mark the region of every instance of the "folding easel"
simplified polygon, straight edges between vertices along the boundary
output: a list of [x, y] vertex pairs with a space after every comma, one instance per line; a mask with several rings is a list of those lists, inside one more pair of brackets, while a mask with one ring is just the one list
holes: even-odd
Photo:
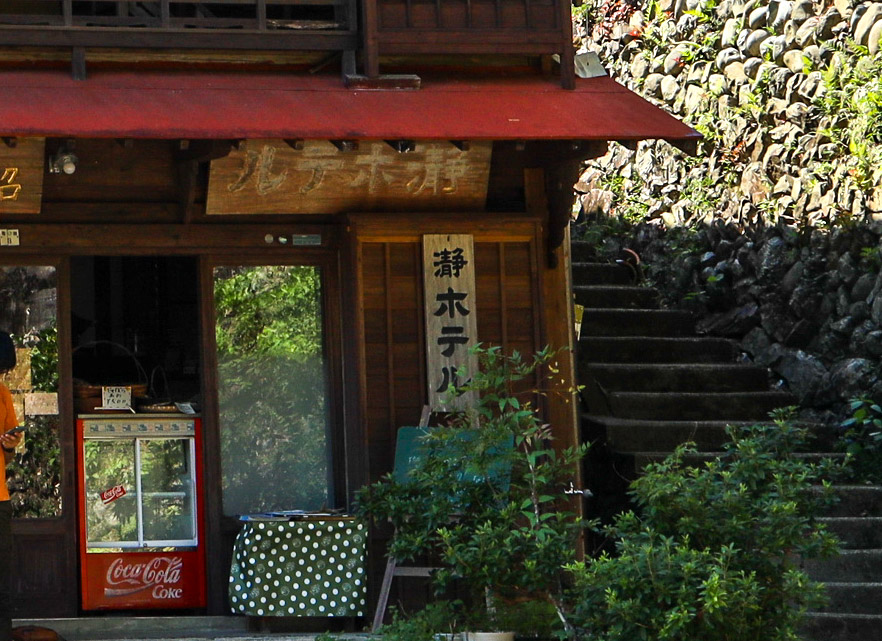
[[[386, 612], [393, 578], [398, 577], [423, 578], [429, 578], [432, 572], [441, 568], [436, 567], [416, 566], [399, 566], [395, 558], [388, 556], [383, 580], [372, 625], [371, 631], [376, 633], [381, 626]], [[423, 407], [418, 428], [427, 429], [431, 414], [431, 408], [427, 405]], [[405, 463], [404, 458], [399, 451], [400, 444], [396, 444], [396, 468], [401, 463]]]

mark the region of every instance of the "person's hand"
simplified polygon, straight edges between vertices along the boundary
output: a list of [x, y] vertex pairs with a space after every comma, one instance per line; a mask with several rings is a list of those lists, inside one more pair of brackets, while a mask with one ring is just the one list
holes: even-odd
[[19, 432], [14, 434], [5, 434], [0, 435], [0, 446], [7, 450], [11, 450], [18, 446], [23, 438], [23, 433]]

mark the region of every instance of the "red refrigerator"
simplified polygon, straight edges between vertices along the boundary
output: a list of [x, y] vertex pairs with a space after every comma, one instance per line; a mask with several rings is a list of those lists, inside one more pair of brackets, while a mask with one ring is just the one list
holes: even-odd
[[197, 417], [181, 414], [156, 415], [142, 414], [104, 414], [100, 415], [80, 415], [77, 420], [79, 480], [79, 510], [82, 609], [89, 610], [198, 608], [205, 606], [205, 558], [202, 532], [203, 514], [201, 500], [201, 421]]

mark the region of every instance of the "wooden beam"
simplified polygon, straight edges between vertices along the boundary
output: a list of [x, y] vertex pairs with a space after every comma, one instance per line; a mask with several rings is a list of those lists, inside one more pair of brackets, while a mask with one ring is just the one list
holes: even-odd
[[[216, 225], [144, 224], [45, 224], [15, 223], [19, 233], [20, 245], [16, 247], [4, 247], [5, 256], [22, 255], [94, 255], [98, 250], [103, 255], [153, 255], [159, 252], [169, 255], [195, 255], [230, 250], [244, 255], [265, 256], [285, 256], [294, 251], [306, 253], [326, 251], [337, 227], [333, 225], [298, 225], [297, 234], [316, 235], [321, 237], [322, 245], [302, 247], [289, 244], [267, 243], [266, 237], [292, 236], [291, 225]], [[127, 242], [137, 238], [137, 243]]]
[[74, 80], [85, 80], [87, 77], [86, 62], [86, 51], [84, 47], [80, 46], [76, 46], [72, 48], [71, 58], [72, 76]]
[[225, 157], [230, 154], [233, 149], [237, 147], [239, 141], [228, 139], [220, 139], [216, 140], [182, 140], [179, 145], [177, 156], [179, 162], [195, 161], [200, 162], [207, 162]]

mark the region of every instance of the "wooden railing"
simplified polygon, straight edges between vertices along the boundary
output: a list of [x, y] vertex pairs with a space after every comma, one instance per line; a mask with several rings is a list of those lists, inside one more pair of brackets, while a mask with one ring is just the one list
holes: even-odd
[[362, 45], [358, 37], [356, 0], [158, 0], [151, 2], [128, 0], [0, 0], [0, 46], [73, 47], [74, 75], [85, 75], [85, 48], [102, 47], [114, 48], [252, 50], [283, 50], [353, 51]]
[[575, 79], [570, 0], [364, 0], [365, 24], [365, 63], [369, 74], [377, 73], [380, 54], [504, 54], [559, 55], [562, 85], [571, 89]]
[[574, 86], [574, 73], [570, 0], [360, 0], [363, 5], [363, 27], [360, 33], [356, 0], [157, 0], [150, 2], [127, 0], [0, 0], [0, 46], [70, 47], [74, 77], [85, 78], [87, 48], [127, 48], [175, 50], [334, 51], [345, 52], [345, 67], [353, 69], [356, 50], [363, 49], [364, 68], [368, 77], [379, 77], [379, 55], [462, 54], [517, 54], [559, 56], [561, 79], [565, 88]]

